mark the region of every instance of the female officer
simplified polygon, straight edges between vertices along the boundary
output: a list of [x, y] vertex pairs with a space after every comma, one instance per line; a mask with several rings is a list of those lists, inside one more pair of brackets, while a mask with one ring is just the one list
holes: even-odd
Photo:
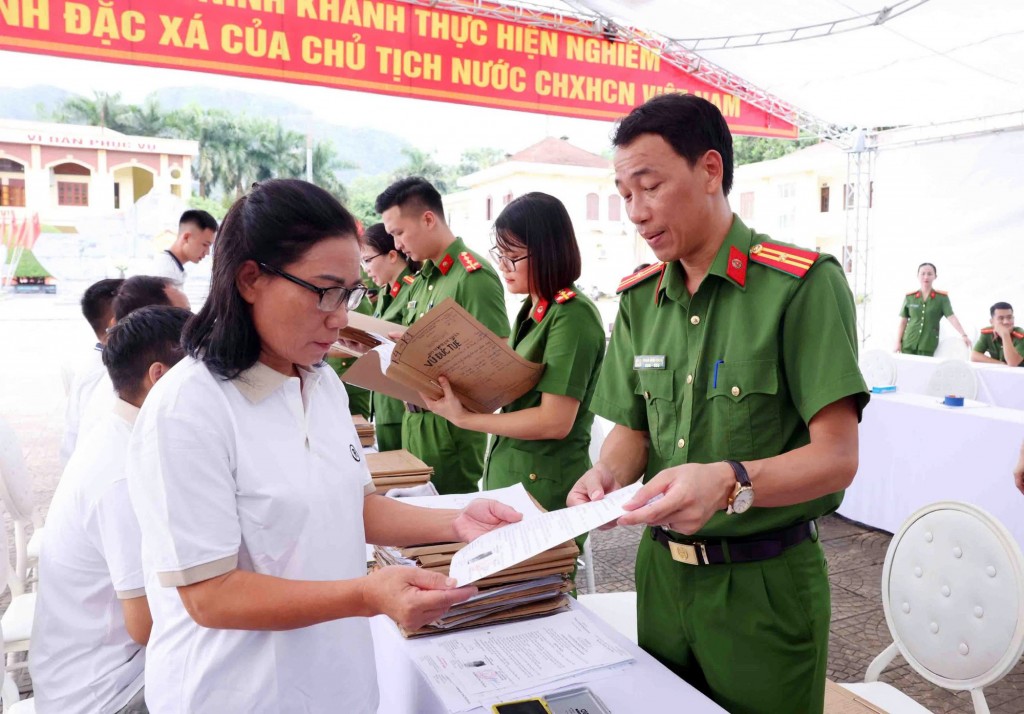
[[[377, 299], [374, 316], [384, 320], [400, 323], [407, 303], [406, 296], [415, 280], [413, 276], [419, 269], [420, 265], [395, 248], [394, 239], [385, 229], [383, 223], [377, 223], [366, 229], [360, 249], [362, 266], [369, 276], [381, 289]], [[401, 449], [401, 427], [405, 406], [403, 402], [379, 393], [372, 393], [372, 410], [378, 449], [382, 451]]]
[[954, 314], [947, 292], [933, 290], [932, 284], [937, 276], [937, 268], [932, 263], [922, 263], [917, 270], [921, 289], [907, 293], [901, 309], [898, 335], [894, 351], [908, 354], [933, 356], [938, 344], [941, 319], [944, 315], [958, 332], [967, 347], [971, 349], [971, 341]]
[[412, 568], [385, 568], [366, 576], [364, 542], [393, 544], [466, 540], [519, 517], [511, 508], [479, 499], [462, 511], [429, 511], [375, 495], [339, 380], [321, 361], [366, 290], [359, 282], [359, 256], [355, 220], [329, 193], [301, 180], [270, 180], [257, 186], [230, 209], [219, 234], [210, 294], [203, 310], [187, 324], [181, 340], [189, 355], [159, 382], [138, 419], [128, 455], [129, 488], [143, 535], [143, 560], [154, 626], [147, 650], [146, 699], [152, 713], [319, 711], [376, 712], [378, 698], [368, 617], [383, 612], [409, 627], [432, 621], [475, 589], [453, 589], [445, 577]]
[[523, 358], [546, 366], [536, 387], [495, 414], [479, 414], [466, 411], [443, 377], [440, 381], [445, 393], [441, 400], [428, 400], [428, 407], [459, 427], [495, 435], [485, 468], [484, 489], [494, 489], [520, 483], [548, 510], [562, 508], [575, 480], [591, 466], [588, 452], [593, 414], [588, 410], [605, 349], [605, 337], [596, 305], [572, 285], [581, 274], [581, 257], [569, 215], [561, 202], [553, 196], [534, 192], [515, 199], [505, 207], [495, 222], [496, 245], [491, 253], [511, 293], [526, 296], [511, 331], [510, 344]]

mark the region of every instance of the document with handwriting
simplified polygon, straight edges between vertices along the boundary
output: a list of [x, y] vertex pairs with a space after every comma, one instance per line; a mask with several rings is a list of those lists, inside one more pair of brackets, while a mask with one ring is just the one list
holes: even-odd
[[627, 512], [621, 507], [629, 501], [643, 484], [639, 482], [611, 493], [601, 500], [545, 513], [539, 516], [503, 527], [481, 536], [456, 553], [451, 563], [450, 576], [458, 580], [458, 587], [469, 584], [519, 563], [618, 518]]

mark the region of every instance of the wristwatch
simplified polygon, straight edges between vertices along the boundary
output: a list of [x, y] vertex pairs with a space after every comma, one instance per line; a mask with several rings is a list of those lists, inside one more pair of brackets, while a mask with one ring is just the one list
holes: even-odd
[[729, 465], [735, 474], [736, 482], [733, 492], [729, 498], [726, 512], [731, 515], [744, 513], [754, 504], [754, 493], [749, 476], [744, 466], [739, 462], [732, 460], [724, 460]]

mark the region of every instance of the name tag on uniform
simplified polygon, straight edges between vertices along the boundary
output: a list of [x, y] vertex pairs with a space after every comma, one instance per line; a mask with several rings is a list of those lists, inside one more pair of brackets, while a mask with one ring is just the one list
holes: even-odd
[[416, 300], [411, 300], [407, 302], [407, 310], [413, 310], [416, 308], [417, 302]]
[[633, 370], [663, 370], [666, 366], [666, 355], [637, 355], [634, 357]]

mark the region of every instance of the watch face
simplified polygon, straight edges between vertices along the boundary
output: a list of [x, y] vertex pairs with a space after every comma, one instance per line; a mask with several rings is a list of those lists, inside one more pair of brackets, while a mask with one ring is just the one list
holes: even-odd
[[738, 514], [743, 513], [749, 509], [753, 505], [754, 497], [753, 489], [748, 488], [744, 488], [737, 493], [733, 501], [732, 506], [733, 511]]

